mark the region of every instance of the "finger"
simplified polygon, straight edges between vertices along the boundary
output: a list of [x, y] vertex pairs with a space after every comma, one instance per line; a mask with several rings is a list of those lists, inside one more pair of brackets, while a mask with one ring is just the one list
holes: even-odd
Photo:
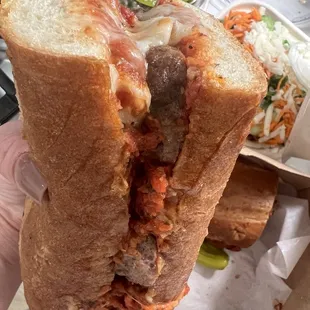
[[16, 121], [14, 122], [10, 122], [0, 127], [0, 174], [8, 180], [9, 182], [14, 183], [14, 166], [16, 161], [22, 153], [28, 152], [28, 146], [26, 141], [22, 139], [21, 132], [21, 121]]
[[1, 258], [0, 259], [0, 309], [8, 309], [9, 306], [11, 302], [21, 283], [20, 268], [19, 263], [11, 264], [5, 260]]
[[43, 202], [44, 195], [47, 191], [47, 185], [40, 173], [31, 160], [28, 154], [28, 145], [26, 141], [22, 139], [21, 130], [21, 121], [14, 121], [6, 124], [0, 127], [0, 174], [13, 184], [16, 184], [17, 188], [36, 202], [40, 204]]
[[18, 250], [19, 230], [22, 214], [22, 210], [16, 210], [14, 204], [3, 204], [1, 200], [0, 201], [0, 264], [0, 309], [7, 309], [17, 290], [21, 282], [20, 274]]
[[11, 134], [20, 135], [21, 135], [22, 126], [22, 122], [19, 120], [15, 120], [17, 121], [12, 121], [5, 124], [0, 127], [0, 143], [2, 139]]

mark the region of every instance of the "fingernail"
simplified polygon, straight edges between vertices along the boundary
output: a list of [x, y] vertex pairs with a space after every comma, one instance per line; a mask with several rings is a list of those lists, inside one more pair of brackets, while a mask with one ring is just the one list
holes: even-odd
[[14, 173], [15, 181], [18, 187], [21, 191], [27, 195], [32, 199], [39, 204], [43, 204], [42, 203], [44, 196], [47, 192], [47, 184], [42, 176], [32, 161], [28, 153], [21, 154], [16, 163]]

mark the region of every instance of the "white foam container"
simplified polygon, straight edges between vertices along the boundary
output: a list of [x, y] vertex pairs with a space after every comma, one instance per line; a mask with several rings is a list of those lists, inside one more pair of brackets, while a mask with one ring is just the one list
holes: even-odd
[[[259, 152], [272, 158], [285, 162], [291, 157], [310, 160], [310, 91], [309, 91], [302, 105], [289, 138], [283, 150], [279, 153], [281, 158], [277, 158], [276, 154], [269, 149], [265, 149]], [[234, 2], [221, 11], [216, 17], [221, 20], [232, 10], [250, 11], [253, 7], [258, 8], [262, 7], [266, 8], [266, 15], [271, 16], [274, 20], [279, 21], [291, 32], [291, 34], [301, 41], [305, 42], [310, 41], [310, 37], [297, 27], [289, 20], [277, 10], [268, 4], [258, 1], [234, 1]]]

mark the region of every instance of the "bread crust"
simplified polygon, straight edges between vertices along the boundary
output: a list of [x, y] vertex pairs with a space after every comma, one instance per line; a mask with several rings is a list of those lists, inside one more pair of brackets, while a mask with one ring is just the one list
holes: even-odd
[[[24, 135], [29, 144], [33, 159], [48, 183], [50, 200], [39, 207], [29, 200], [23, 224], [20, 243], [22, 274], [27, 302], [32, 310], [51, 309], [60, 310], [67, 309], [90, 309], [93, 301], [97, 301], [114, 278], [113, 256], [120, 250], [121, 241], [128, 231], [128, 185], [126, 181], [129, 154], [126, 150], [122, 125], [118, 113], [116, 99], [111, 93], [109, 69], [108, 63], [95, 59], [50, 54], [34, 50], [15, 40], [13, 36], [6, 36], [24, 120]], [[175, 299], [182, 291], [193, 267], [201, 244], [208, 232], [208, 225], [223, 191], [248, 132], [256, 107], [264, 95], [267, 87], [262, 70], [255, 61], [244, 55], [252, 71], [257, 69], [256, 76], [261, 85], [254, 90], [232, 89], [210, 77], [209, 65], [214, 65], [214, 58], [220, 58], [212, 48], [212, 41], [216, 38], [212, 34], [198, 41], [196, 52], [190, 57], [204, 61], [201, 71], [201, 82], [191, 103], [189, 132], [170, 181], [170, 186], [181, 193], [181, 199], [177, 207], [177, 218], [173, 233], [164, 240], [169, 246], [166, 252], [162, 254], [165, 264], [155, 285], [151, 289], [154, 303], [164, 303]], [[149, 301], [143, 297], [140, 301], [145, 304]], [[192, 85], [188, 85], [188, 90], [192, 90]]]
[[[201, 245], [208, 232], [209, 223], [214, 213], [214, 209], [222, 194], [243, 144], [248, 134], [251, 121], [255, 115], [257, 106], [265, 95], [267, 84], [262, 69], [252, 57], [244, 51], [244, 58], [248, 61], [249, 69], [256, 73], [256, 82], [260, 86], [249, 91], [242, 89], [232, 89], [225, 79], [219, 81], [213, 70], [214, 64], [220, 58], [216, 53], [220, 53], [224, 50], [214, 50], [215, 34], [211, 31], [206, 35], [192, 35], [180, 43], [180, 48], [188, 59], [188, 70], [199, 69], [201, 75], [192, 80], [188, 79], [187, 92], [187, 102], [190, 106], [190, 119], [189, 131], [175, 167], [170, 184], [173, 188], [182, 192], [183, 196], [177, 208], [177, 222], [172, 235], [168, 236], [165, 240], [169, 245], [169, 250], [163, 254], [165, 265], [160, 276], [154, 285], [155, 295], [154, 300], [159, 302], [168, 301], [176, 297], [182, 290], [195, 263]], [[235, 49], [241, 49], [240, 44], [234, 39]], [[219, 31], [223, 30], [221, 25], [218, 25]], [[212, 19], [212, 22], [220, 23]]]
[[[160, 276], [155, 285], [156, 296], [155, 300], [166, 301], [173, 299], [183, 288], [195, 263], [199, 249], [205, 237], [208, 233], [208, 225], [214, 213], [214, 209], [221, 196], [234, 165], [237, 157], [248, 134], [250, 124], [255, 114], [256, 106], [261, 96], [250, 94], [240, 94], [237, 98], [235, 94], [223, 91], [218, 92], [209, 88], [207, 85], [203, 85], [193, 107], [190, 117], [190, 133], [187, 137], [173, 174], [172, 183], [174, 187], [187, 188], [177, 208], [177, 225], [173, 234], [165, 239], [170, 246], [168, 252], [163, 255], [166, 264]], [[236, 121], [232, 122], [232, 114], [224, 114], [222, 110], [227, 110], [228, 103], [233, 112]]]
[[238, 160], [218, 205], [216, 207], [214, 216], [210, 222], [208, 239], [223, 247], [244, 248], [251, 246], [261, 235], [271, 214], [277, 191], [278, 179], [277, 174], [271, 171], [265, 170], [255, 165]]
[[28, 203], [31, 207], [24, 220], [20, 241], [22, 277], [25, 285], [26, 298], [31, 309], [66, 309], [68, 301], [66, 295], [79, 300], [96, 300], [100, 294], [101, 287], [110, 284], [114, 277], [113, 256], [120, 250], [120, 243], [128, 229], [128, 185], [125, 180], [129, 154], [126, 150], [122, 125], [118, 115], [117, 105], [110, 91], [109, 68], [107, 62], [77, 57], [66, 57], [50, 55], [32, 50], [6, 38], [9, 48], [9, 54], [13, 64], [16, 84], [23, 117], [23, 133], [30, 146], [31, 153], [34, 161], [47, 181], [50, 200], [40, 207], [32, 203]]

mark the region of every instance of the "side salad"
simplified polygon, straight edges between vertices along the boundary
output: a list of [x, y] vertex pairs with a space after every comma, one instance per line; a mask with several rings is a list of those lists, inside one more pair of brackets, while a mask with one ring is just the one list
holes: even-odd
[[268, 92], [258, 108], [257, 113], [252, 123], [250, 134], [248, 138], [250, 145], [259, 148], [278, 148], [284, 145], [288, 139], [294, 124], [297, 115], [306, 95], [306, 91], [298, 81], [290, 63], [289, 52], [292, 46], [299, 42], [280, 21], [276, 21], [270, 16], [266, 15], [266, 9], [262, 7], [260, 9], [254, 8], [249, 12], [240, 11], [236, 10], [230, 11], [223, 21], [224, 27], [232, 33], [256, 59], [260, 62], [264, 69], [268, 82]]

